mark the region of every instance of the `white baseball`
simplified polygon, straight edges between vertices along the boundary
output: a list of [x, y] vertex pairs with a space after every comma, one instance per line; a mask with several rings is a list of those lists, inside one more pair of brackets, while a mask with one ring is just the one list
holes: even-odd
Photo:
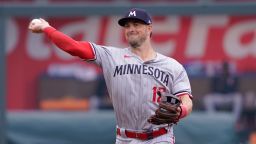
[[39, 19], [33, 19], [30, 24], [29, 27], [30, 30], [35, 33], [41, 33], [42, 31], [40, 27], [40, 24], [43, 22]]
[[41, 22], [41, 20], [37, 19], [33, 19], [31, 23], [34, 24], [42, 23]]

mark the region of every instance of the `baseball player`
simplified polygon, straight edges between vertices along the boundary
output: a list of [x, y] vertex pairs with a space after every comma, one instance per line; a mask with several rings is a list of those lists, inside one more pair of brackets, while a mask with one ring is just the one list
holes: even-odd
[[[35, 33], [43, 33], [56, 45], [61, 49], [74, 56], [87, 61], [92, 61], [102, 67], [104, 76], [109, 94], [112, 101], [116, 119], [116, 144], [152, 144], [159, 143], [174, 144], [175, 140], [173, 132], [173, 125], [192, 112], [192, 99], [190, 83], [187, 75], [182, 65], [175, 60], [156, 52], [151, 44], [152, 26], [152, 20], [148, 13], [142, 9], [135, 8], [128, 11], [117, 23], [124, 28], [125, 37], [130, 47], [126, 48], [118, 48], [110, 46], [106, 46], [98, 45], [92, 42], [84, 41], [77, 41], [62, 33], [51, 26], [43, 19], [35, 19], [30, 22], [29, 29]], [[161, 100], [165, 97], [172, 96], [176, 101], [170, 102]]]

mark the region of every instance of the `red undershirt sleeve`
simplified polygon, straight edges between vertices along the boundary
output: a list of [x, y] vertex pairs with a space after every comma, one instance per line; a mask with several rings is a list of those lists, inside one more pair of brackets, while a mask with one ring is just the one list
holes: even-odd
[[90, 43], [85, 41], [86, 42], [83, 42], [77, 41], [68, 36], [64, 34], [52, 27], [48, 27], [43, 30], [43, 31], [50, 40], [58, 47], [68, 53], [74, 56], [77, 56], [81, 58], [81, 59], [90, 60], [94, 60], [95, 58], [95, 54], [93, 49]]

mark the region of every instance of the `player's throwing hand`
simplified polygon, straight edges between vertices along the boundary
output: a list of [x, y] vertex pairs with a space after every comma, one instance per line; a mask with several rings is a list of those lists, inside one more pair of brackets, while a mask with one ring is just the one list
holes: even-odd
[[34, 33], [42, 33], [43, 29], [50, 26], [48, 22], [41, 18], [37, 19], [33, 19], [29, 24], [28, 29], [32, 31]]

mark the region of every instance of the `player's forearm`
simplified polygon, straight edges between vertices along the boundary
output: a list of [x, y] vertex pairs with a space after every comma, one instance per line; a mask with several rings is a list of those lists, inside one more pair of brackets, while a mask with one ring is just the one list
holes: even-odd
[[87, 42], [82, 43], [77, 41], [76, 41], [70, 37], [56, 30], [56, 29], [52, 27], [48, 27], [43, 30], [44, 32], [51, 41], [58, 47], [68, 53], [74, 56], [77, 56], [83, 59], [92, 59], [94, 58], [94, 54], [90, 44]]
[[182, 101], [183, 105], [185, 105], [187, 108], [188, 113], [189, 115], [192, 111], [193, 105], [191, 98], [189, 96], [185, 96], [185, 99], [184, 97]]
[[181, 105], [182, 109], [182, 114], [181, 118], [183, 118], [190, 114], [192, 112], [193, 104], [191, 99], [189, 95], [186, 94], [186, 95], [181, 96], [182, 106]]

